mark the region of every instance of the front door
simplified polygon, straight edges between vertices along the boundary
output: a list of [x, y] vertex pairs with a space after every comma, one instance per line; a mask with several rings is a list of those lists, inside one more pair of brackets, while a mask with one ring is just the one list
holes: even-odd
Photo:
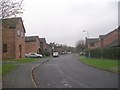
[[23, 46], [19, 45], [19, 58], [22, 58], [22, 47]]

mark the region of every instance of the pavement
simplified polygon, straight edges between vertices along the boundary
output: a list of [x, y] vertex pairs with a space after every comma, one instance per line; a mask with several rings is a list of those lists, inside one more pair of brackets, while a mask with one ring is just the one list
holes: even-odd
[[32, 83], [34, 83], [31, 78], [31, 69], [38, 64], [42, 64], [41, 63], [46, 61], [50, 59], [48, 58], [43, 58], [41, 59], [31, 63], [26, 63], [22, 64], [24, 63], [12, 62], [4, 62], [3, 64], [11, 63], [14, 64], [18, 64], [19, 65], [16, 69], [12, 71], [8, 74], [6, 75], [2, 78], [3, 84], [3, 88], [35, 88], [34, 84]]
[[34, 71], [35, 77], [35, 81], [37, 85], [38, 88], [118, 88], [118, 74], [113, 73], [97, 69], [93, 67], [91, 67], [83, 63], [78, 60], [78, 56], [77, 56], [73, 54], [68, 54], [70, 55], [64, 55], [60, 56], [57, 58], [52, 58], [47, 62], [38, 66]]

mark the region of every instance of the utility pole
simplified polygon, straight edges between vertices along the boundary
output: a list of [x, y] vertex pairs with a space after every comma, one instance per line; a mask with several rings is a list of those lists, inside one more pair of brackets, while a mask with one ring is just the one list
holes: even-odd
[[[88, 51], [88, 55], [90, 59], [90, 49], [89, 44], [89, 40], [88, 40], [87, 41]], [[87, 33], [87, 38], [89, 39], [89, 32], [84, 30], [85, 31], [82, 31]]]

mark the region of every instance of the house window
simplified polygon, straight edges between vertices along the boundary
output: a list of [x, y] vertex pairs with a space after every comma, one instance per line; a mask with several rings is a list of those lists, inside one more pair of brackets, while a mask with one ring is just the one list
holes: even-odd
[[7, 52], [7, 44], [3, 44], [3, 52]]
[[21, 33], [21, 37], [23, 37], [24, 36], [22, 31]]
[[21, 31], [17, 30], [17, 35], [20, 36], [20, 32]]

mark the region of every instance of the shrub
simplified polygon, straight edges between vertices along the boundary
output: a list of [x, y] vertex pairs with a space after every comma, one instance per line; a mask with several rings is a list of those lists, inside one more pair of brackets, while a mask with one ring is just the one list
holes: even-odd
[[46, 56], [50, 56], [50, 52], [49, 51], [45, 51], [44, 54]]
[[[112, 48], [114, 47], [110, 48], [106, 48], [102, 49], [98, 48], [93, 50], [90, 50], [90, 57], [93, 58], [100, 58], [113, 59], [120, 59], [120, 48], [114, 48], [116, 47]], [[86, 57], [88, 57], [89, 50], [86, 50]]]

